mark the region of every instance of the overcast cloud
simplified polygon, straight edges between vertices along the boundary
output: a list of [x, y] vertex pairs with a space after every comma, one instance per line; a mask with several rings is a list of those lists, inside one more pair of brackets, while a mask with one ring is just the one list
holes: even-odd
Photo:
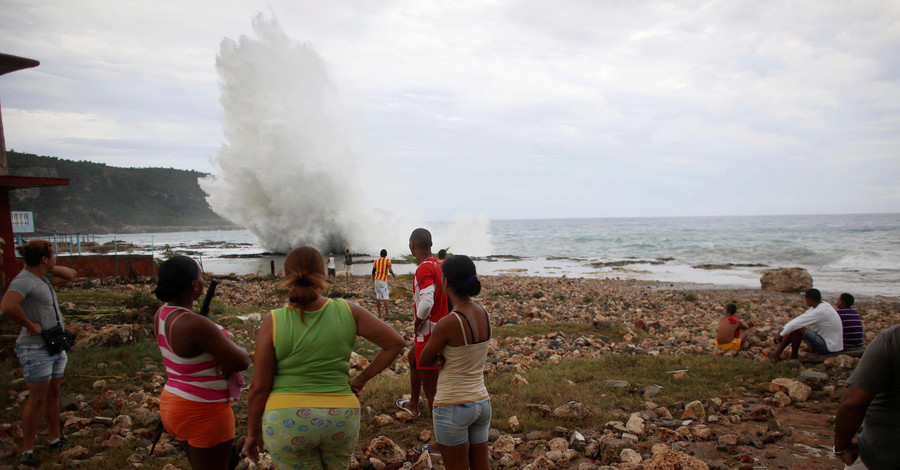
[[380, 208], [406, 207], [411, 199], [426, 218], [447, 219], [460, 214], [483, 214], [490, 218], [592, 217], [897, 212], [900, 204], [900, 3], [893, 0], [845, 2], [799, 1], [514, 1], [169, 1], [5, 1], [0, 13], [0, 52], [41, 60], [41, 67], [0, 76], [0, 92], [8, 149], [127, 167], [161, 166], [216, 172], [209, 159], [223, 142], [215, 60], [221, 40], [251, 33], [250, 18], [259, 12], [277, 17], [287, 35], [319, 51], [352, 113], [362, 142], [359, 159], [372, 185], [367, 191]]

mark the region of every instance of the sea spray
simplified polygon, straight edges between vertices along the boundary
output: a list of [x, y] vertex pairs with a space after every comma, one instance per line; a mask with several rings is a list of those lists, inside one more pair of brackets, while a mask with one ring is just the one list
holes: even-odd
[[[427, 225], [405, 209], [403, 214], [375, 208], [364, 195], [362, 180], [358, 172], [360, 147], [352, 117], [346, 112], [323, 59], [307, 44], [298, 43], [284, 33], [276, 19], [258, 14], [251, 22], [256, 38], [242, 35], [237, 41], [227, 38], [222, 41], [216, 63], [219, 74], [225, 143], [210, 161], [220, 172], [199, 180], [211, 207], [217, 214], [249, 230], [266, 250], [282, 253], [302, 244], [309, 244], [327, 252], [342, 253], [346, 246], [354, 252], [376, 253], [386, 247], [393, 256], [408, 252], [408, 236], [414, 228]], [[456, 252], [481, 256], [491, 254], [488, 221], [484, 218], [466, 216], [449, 225], [453, 233], [432, 230], [436, 247], [453, 246]]]

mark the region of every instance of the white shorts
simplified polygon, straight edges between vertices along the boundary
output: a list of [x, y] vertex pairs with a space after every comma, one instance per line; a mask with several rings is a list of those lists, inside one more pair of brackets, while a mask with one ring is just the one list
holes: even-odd
[[377, 280], [373, 282], [374, 284], [376, 295], [376, 300], [386, 300], [390, 298], [390, 292], [389, 287], [387, 281]]

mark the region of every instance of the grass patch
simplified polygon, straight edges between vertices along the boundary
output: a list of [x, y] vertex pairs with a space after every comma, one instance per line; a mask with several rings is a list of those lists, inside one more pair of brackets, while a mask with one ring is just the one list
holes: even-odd
[[[535, 368], [521, 374], [529, 381], [529, 385], [515, 387], [511, 385], [512, 372], [487, 378], [487, 387], [491, 393], [494, 412], [493, 426], [509, 433], [508, 417], [517, 416], [524, 431], [552, 429], [556, 426], [570, 427], [574, 424], [591, 429], [602, 429], [606, 422], [617, 418], [614, 413], [618, 410], [641, 410], [645, 398], [634, 390], [650, 385], [660, 385], [663, 391], [651, 400], [665, 407], [677, 402], [687, 402], [728, 395], [733, 387], [768, 381], [790, 373], [787, 366], [762, 367], [757, 363], [743, 359], [708, 356], [649, 356], [609, 355], [594, 359], [577, 359]], [[591, 413], [577, 423], [547, 416], [524, 405], [529, 404], [546, 405], [553, 409], [571, 400], [581, 402], [591, 408]], [[627, 390], [601, 387], [604, 379], [626, 380], [633, 385]], [[684, 381], [673, 381], [668, 371], [688, 369], [691, 377]]]

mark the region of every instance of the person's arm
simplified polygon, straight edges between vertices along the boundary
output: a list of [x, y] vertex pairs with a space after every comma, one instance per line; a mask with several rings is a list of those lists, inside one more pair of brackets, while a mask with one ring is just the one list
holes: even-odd
[[71, 268], [57, 265], [53, 269], [49, 271], [52, 275], [51, 282], [55, 285], [57, 285], [69, 282], [73, 280], [77, 277], [77, 271]]
[[242, 371], [247, 369], [251, 363], [249, 355], [245, 349], [241, 347], [224, 335], [217, 325], [207, 318], [197, 315], [184, 317], [190, 320], [189, 328], [195, 343], [201, 348], [219, 360], [226, 375], [231, 372]]
[[392, 268], [389, 264], [388, 269], [388, 270], [393, 279], [396, 280], [396, 276], [392, 269]]
[[357, 328], [357, 334], [379, 346], [379, 351], [366, 368], [361, 371], [349, 381], [350, 386], [354, 393], [358, 395], [367, 382], [391, 365], [400, 354], [405, 344], [401, 335], [387, 324], [373, 315], [366, 309], [352, 302], [348, 302]]
[[449, 319], [454, 315], [450, 315], [438, 322], [434, 329], [430, 338], [419, 357], [418, 364], [423, 367], [433, 367], [440, 364], [434, 364], [437, 362], [443, 362], [438, 359], [442, 350], [450, 340], [450, 332], [449, 328], [453, 325]]
[[12, 321], [24, 327], [29, 334], [33, 335], [37, 335], [41, 333], [42, 327], [40, 323], [36, 323], [29, 320], [21, 306], [21, 304], [24, 299], [24, 295], [15, 290], [7, 290], [0, 301], [0, 310]]
[[817, 308], [810, 308], [802, 314], [789, 321], [783, 328], [780, 334], [781, 337], [785, 337], [794, 331], [808, 326], [816, 322], [820, 314]]
[[243, 448], [243, 452], [256, 464], [258, 464], [260, 452], [264, 452], [265, 448], [262, 432], [261, 421], [265, 406], [269, 396], [273, 382], [276, 362], [273, 333], [273, 320], [271, 312], [263, 321], [257, 336], [254, 359], [254, 370], [248, 393], [247, 404], [247, 413], [248, 417], [247, 434]]
[[751, 328], [753, 326], [747, 323], [742, 320], [740, 320], [738, 321], [739, 325], [739, 328], [743, 330], [747, 330]]
[[846, 464], [850, 466], [856, 459], [859, 452], [858, 447], [851, 442], [853, 438], [863, 421], [868, 407], [875, 395], [852, 385], [844, 396], [836, 413], [835, 420], [834, 451], [839, 452], [850, 449], [838, 457]]

